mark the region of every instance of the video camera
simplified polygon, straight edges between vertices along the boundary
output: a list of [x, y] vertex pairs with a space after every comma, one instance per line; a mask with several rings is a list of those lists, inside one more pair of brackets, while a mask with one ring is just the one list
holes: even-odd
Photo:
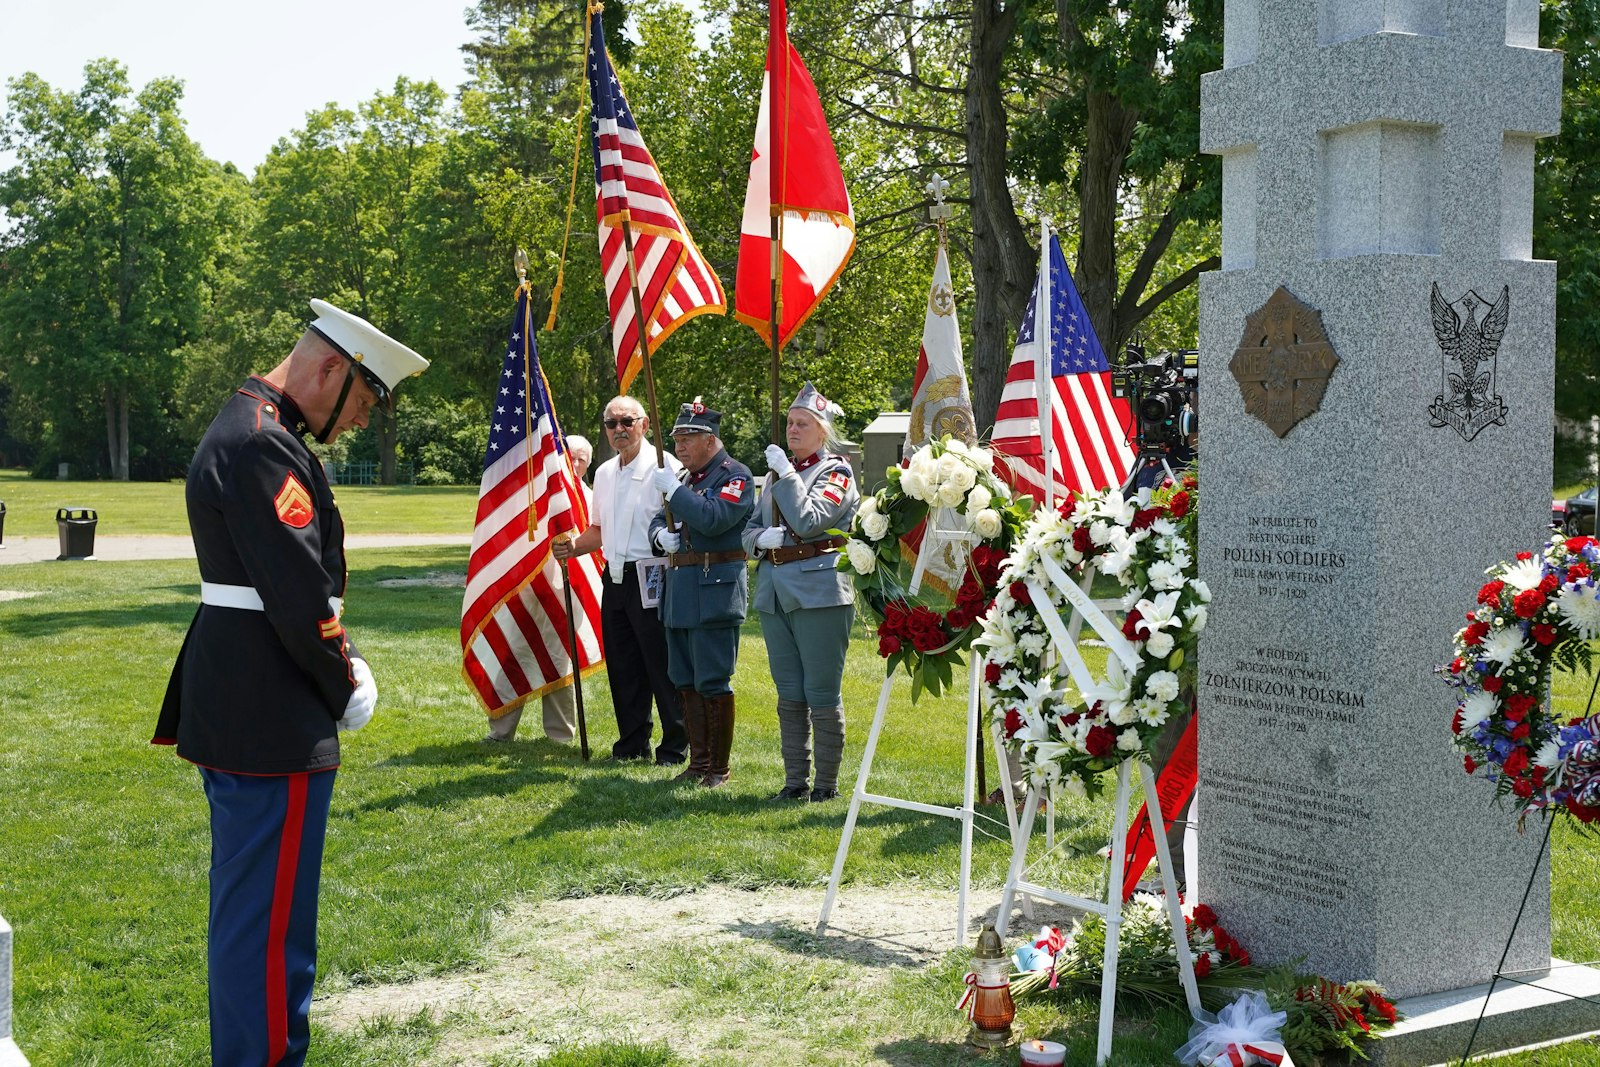
[[1140, 456], [1164, 457], [1176, 447], [1185, 448], [1189, 437], [1197, 431], [1196, 393], [1198, 381], [1198, 349], [1184, 349], [1162, 353], [1154, 360], [1147, 359], [1144, 345], [1136, 342], [1126, 345], [1123, 361], [1112, 369], [1112, 396], [1128, 400], [1137, 420], [1137, 446]]

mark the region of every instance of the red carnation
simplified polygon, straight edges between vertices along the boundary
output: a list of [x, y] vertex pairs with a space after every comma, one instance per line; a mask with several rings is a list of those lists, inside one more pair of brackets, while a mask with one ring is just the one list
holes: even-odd
[[988, 663], [985, 668], [985, 680], [989, 685], [993, 686], [998, 684], [1002, 672], [999, 664], [995, 663]]
[[1526, 619], [1531, 618], [1545, 605], [1546, 597], [1544, 593], [1537, 589], [1529, 589], [1517, 594], [1513, 601], [1513, 608], [1518, 617]]
[[1554, 626], [1549, 624], [1533, 624], [1530, 632], [1535, 642], [1540, 645], [1547, 646], [1553, 643], [1556, 637], [1556, 631]]
[[1090, 728], [1085, 739], [1085, 747], [1090, 756], [1096, 758], [1102, 758], [1110, 754], [1115, 745], [1117, 735], [1111, 730], [1102, 726], [1095, 726]]
[[1537, 588], [1547, 596], [1558, 588], [1560, 584], [1560, 580], [1555, 574], [1547, 574], [1541, 580]]
[[1085, 710], [1085, 717], [1091, 719], [1098, 718], [1102, 716], [1104, 712], [1103, 702], [1096, 701]]
[[1160, 509], [1137, 509], [1130, 527], [1133, 532], [1151, 527], [1156, 520], [1161, 517]]
[[1020, 730], [1024, 721], [1020, 713], [1014, 709], [1007, 711], [1005, 718], [1004, 729], [1007, 737], [1014, 736], [1018, 730]]
[[1516, 554], [1516, 559], [1519, 561], [1526, 561], [1532, 559], [1532, 553], [1527, 551], [1523, 551]]
[[1195, 925], [1202, 930], [1209, 930], [1216, 926], [1218, 916], [1210, 906], [1202, 903], [1194, 908], [1192, 917]]
[[1453, 659], [1449, 665], [1449, 670], [1453, 673], [1460, 673], [1464, 666], [1463, 661], [1458, 657]]
[[1168, 507], [1173, 518], [1181, 518], [1186, 515], [1190, 507], [1190, 498], [1187, 492], [1180, 491], [1171, 498]]
[[1031, 605], [1031, 595], [1025, 582], [1019, 581], [1015, 581], [1010, 584], [1009, 590], [1011, 597], [1016, 603], [1024, 605]]
[[1529, 735], [1530, 727], [1526, 722], [1521, 722], [1512, 730], [1510, 736], [1512, 740], [1519, 741], [1523, 740]]
[[886, 658], [898, 652], [901, 647], [901, 642], [899, 638], [889, 635], [884, 635], [880, 637], [878, 649], [880, 656]]
[[1485, 584], [1480, 588], [1477, 598], [1478, 604], [1488, 604], [1497, 603], [1505, 586], [1504, 581], [1495, 580]]
[[1520, 721], [1538, 705], [1535, 697], [1525, 694], [1514, 694], [1506, 698], [1504, 702], [1506, 707], [1505, 716], [1509, 721]]
[[1069, 727], [1075, 726], [1079, 720], [1083, 717], [1081, 713], [1075, 712], [1071, 712], [1063, 715], [1061, 720], [1064, 726]]
[[1575, 554], [1580, 552], [1589, 546], [1596, 543], [1596, 539], [1591, 536], [1579, 536], [1566, 539], [1565, 546], [1568, 552]]
[[1398, 1019], [1397, 1010], [1393, 1004], [1377, 992], [1368, 992], [1364, 997], [1370, 1009], [1387, 1023], [1391, 1025], [1395, 1024]]
[[1518, 776], [1526, 769], [1529, 761], [1526, 749], [1522, 747], [1517, 747], [1512, 749], [1502, 763], [1501, 772], [1507, 776]]
[[1472, 621], [1465, 629], [1462, 636], [1463, 643], [1469, 646], [1477, 646], [1487, 634], [1489, 629], [1488, 624], [1480, 621]]
[[1459, 734], [1463, 728], [1464, 722], [1462, 709], [1458, 707], [1455, 713], [1452, 723], [1452, 733]]
[[1540, 787], [1544, 787], [1546, 776], [1546, 768], [1539, 765], [1534, 765], [1530, 773], [1535, 786]]
[[1501, 689], [1504, 683], [1504, 678], [1494, 675], [1484, 676], [1481, 683], [1483, 689], [1491, 693], [1498, 693]]
[[1093, 547], [1091, 535], [1087, 527], [1078, 527], [1073, 531], [1072, 540], [1074, 550], [1081, 554], [1088, 555]]
[[1470, 755], [1463, 758], [1463, 767], [1465, 772], [1469, 775], [1474, 774], [1478, 766]]
[[1567, 576], [1569, 581], [1577, 581], [1590, 576], [1591, 570], [1587, 563], [1581, 562], [1577, 562], [1570, 565], [1567, 571]]
[[1209, 953], [1203, 953], [1194, 958], [1194, 972], [1197, 979], [1203, 979], [1209, 976], [1212, 966]]
[[1523, 777], [1515, 779], [1512, 784], [1512, 791], [1517, 797], [1525, 799], [1531, 797], [1534, 789], [1533, 783], [1531, 779]]
[[1185, 473], [1181, 480], [1182, 484], [1186, 490], [1192, 490], [1197, 488], [1198, 483], [1197, 476], [1192, 473]]
[[1235, 961], [1242, 967], [1247, 967], [1251, 965], [1251, 957], [1248, 951], [1241, 948], [1234, 956]]

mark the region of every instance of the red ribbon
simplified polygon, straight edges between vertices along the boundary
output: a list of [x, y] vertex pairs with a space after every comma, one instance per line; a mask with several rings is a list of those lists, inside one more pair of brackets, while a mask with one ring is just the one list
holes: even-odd
[[968, 972], [964, 979], [967, 989], [958, 1004], [958, 1011], [965, 1011], [970, 1020], [975, 1010], [975, 989], [978, 977], [975, 972]]

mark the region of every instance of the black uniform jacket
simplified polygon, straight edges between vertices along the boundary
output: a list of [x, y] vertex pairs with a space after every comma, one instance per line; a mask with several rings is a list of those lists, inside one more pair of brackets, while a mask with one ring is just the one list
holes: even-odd
[[301, 437], [305, 420], [292, 401], [264, 380], [252, 376], [226, 404], [203, 437], [189, 469], [185, 498], [202, 581], [255, 588], [265, 606], [262, 611], [202, 604], [197, 611], [172, 672], [152, 743], [176, 744], [178, 755], [202, 766], [235, 773], [269, 775], [328, 769], [339, 765], [336, 725], [355, 687], [350, 660], [358, 654], [344, 632], [329, 598], [342, 597], [346, 579], [343, 525], [322, 468]]

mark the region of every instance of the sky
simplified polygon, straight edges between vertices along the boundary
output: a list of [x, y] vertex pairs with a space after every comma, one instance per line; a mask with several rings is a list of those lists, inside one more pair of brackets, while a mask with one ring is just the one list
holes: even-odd
[[[0, 0], [0, 84], [31, 70], [58, 90], [77, 91], [86, 61], [106, 56], [122, 61], [136, 90], [155, 77], [174, 76], [186, 84], [181, 107], [191, 136], [207, 156], [251, 174], [279, 138], [304, 125], [305, 114], [332, 102], [350, 108], [393, 85], [397, 76], [436, 81], [451, 95], [465, 76], [461, 47], [470, 37], [464, 18], [469, 0], [273, 0], [245, 3], [205, 0]], [[15, 161], [0, 154], [0, 169]]]

